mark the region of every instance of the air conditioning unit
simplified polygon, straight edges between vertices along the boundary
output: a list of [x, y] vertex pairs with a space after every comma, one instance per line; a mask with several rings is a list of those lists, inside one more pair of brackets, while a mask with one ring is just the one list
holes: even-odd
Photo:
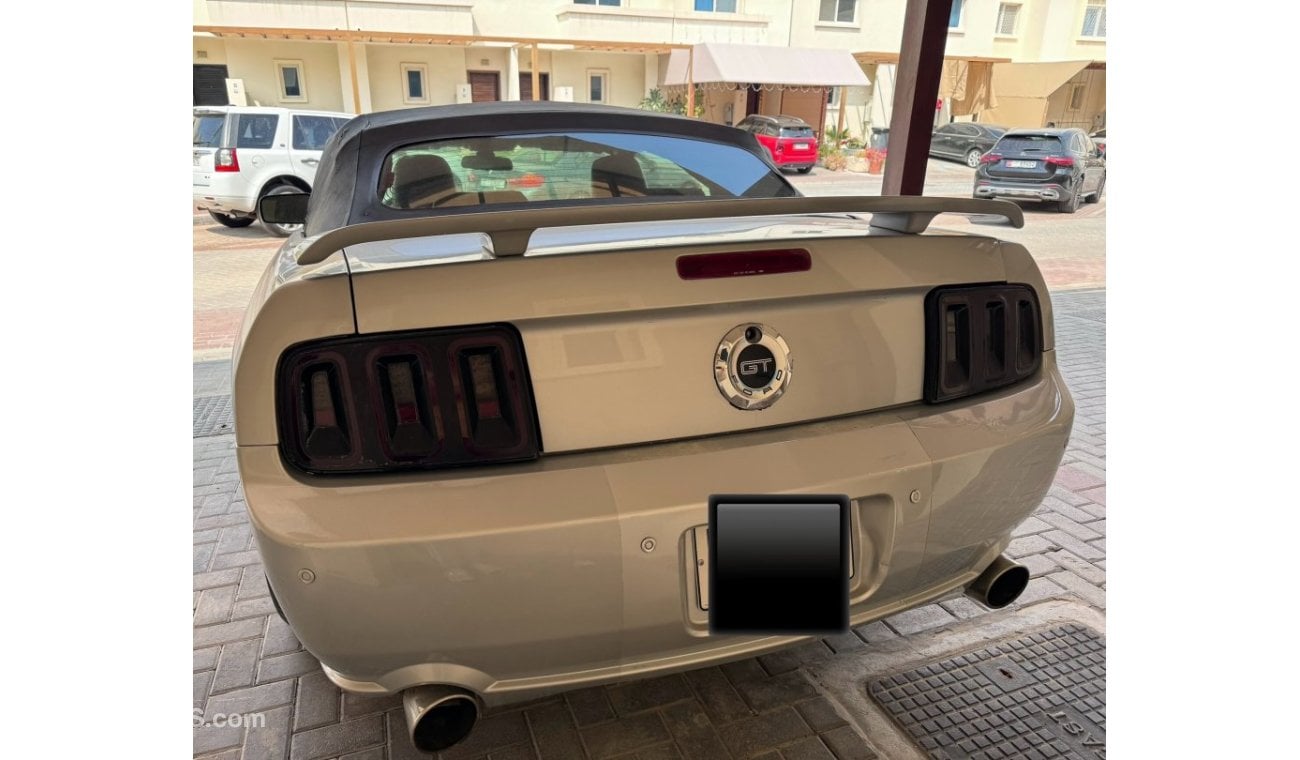
[[458, 104], [463, 103], [469, 103], [473, 102], [472, 91], [471, 85], [466, 83], [456, 84], [456, 101]]
[[243, 79], [225, 79], [228, 102], [230, 105], [241, 106], [247, 106], [247, 95], [245, 89]]

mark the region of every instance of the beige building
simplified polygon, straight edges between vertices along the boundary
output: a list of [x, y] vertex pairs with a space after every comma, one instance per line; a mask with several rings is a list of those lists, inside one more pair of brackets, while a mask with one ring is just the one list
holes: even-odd
[[[687, 54], [703, 42], [715, 49], [733, 45], [811, 48], [851, 55], [865, 73], [865, 86], [819, 88], [805, 83], [788, 91], [801, 114], [824, 113], [824, 125], [842, 124], [857, 136], [888, 123], [905, 0], [373, 0], [193, 0], [195, 104], [232, 102], [358, 112], [484, 100], [549, 99], [634, 106], [665, 83], [672, 51]], [[1103, 124], [1105, 108], [1105, 0], [955, 0], [937, 120], [976, 118], [1019, 126]], [[746, 98], [728, 94], [732, 109], [710, 107], [705, 119], [737, 122], [749, 111], [783, 110], [782, 98], [759, 95]], [[780, 73], [768, 71], [754, 80], [769, 83]], [[762, 85], [737, 83], [760, 94]]]

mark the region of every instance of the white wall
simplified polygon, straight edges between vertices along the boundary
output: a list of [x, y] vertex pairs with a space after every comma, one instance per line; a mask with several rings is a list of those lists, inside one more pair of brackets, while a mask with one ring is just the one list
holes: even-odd
[[[367, 48], [370, 79], [371, 101], [375, 111], [394, 110], [404, 108], [455, 103], [456, 84], [466, 83], [466, 56], [463, 48], [429, 45], [392, 45], [370, 44]], [[401, 70], [402, 63], [424, 64], [427, 68], [426, 91], [429, 103], [425, 104], [407, 104], [403, 98], [405, 84]]]
[[[262, 105], [337, 111], [346, 111], [342, 91], [336, 43], [328, 42], [317, 43], [278, 41], [273, 45], [254, 40], [232, 38], [224, 40], [225, 60], [231, 78], [244, 78], [249, 105], [258, 103]], [[303, 64], [303, 80], [306, 86], [307, 101], [285, 102], [281, 100], [275, 60], [297, 60]]]

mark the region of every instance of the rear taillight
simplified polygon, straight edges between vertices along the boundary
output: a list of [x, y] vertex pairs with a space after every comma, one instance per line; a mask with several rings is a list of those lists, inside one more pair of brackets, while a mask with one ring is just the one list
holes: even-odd
[[982, 164], [989, 164], [996, 163], [1002, 160], [1003, 156], [1001, 154], [991, 153], [986, 153], [981, 157], [980, 162]]
[[1005, 386], [1033, 375], [1041, 366], [1042, 346], [1041, 316], [1035, 291], [1027, 285], [981, 285], [935, 289], [926, 298], [927, 347], [924, 396], [928, 403], [938, 403]]
[[217, 151], [214, 157], [214, 169], [218, 172], [236, 172], [240, 171], [236, 148], [222, 148]]
[[519, 335], [508, 325], [332, 339], [293, 347], [282, 357], [278, 371], [276, 402], [281, 445], [285, 459], [300, 470], [317, 473], [368, 472], [441, 468], [536, 459], [540, 450], [535, 410]]
[[1059, 156], [1050, 156], [1045, 159], [1045, 163], [1049, 166], [1074, 167], [1075, 163], [1073, 157]]

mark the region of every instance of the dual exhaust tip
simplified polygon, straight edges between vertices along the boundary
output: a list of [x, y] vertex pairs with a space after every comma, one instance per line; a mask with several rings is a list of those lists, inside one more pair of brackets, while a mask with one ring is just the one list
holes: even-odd
[[[483, 710], [480, 700], [472, 693], [458, 688], [440, 685], [422, 685], [406, 690], [403, 695], [403, 704], [410, 740], [417, 750], [427, 753], [435, 753], [459, 743], [472, 731]], [[999, 556], [965, 589], [965, 593], [976, 601], [992, 609], [999, 609], [1013, 602], [1026, 589], [1030, 576], [1028, 569], [1004, 556]]]

